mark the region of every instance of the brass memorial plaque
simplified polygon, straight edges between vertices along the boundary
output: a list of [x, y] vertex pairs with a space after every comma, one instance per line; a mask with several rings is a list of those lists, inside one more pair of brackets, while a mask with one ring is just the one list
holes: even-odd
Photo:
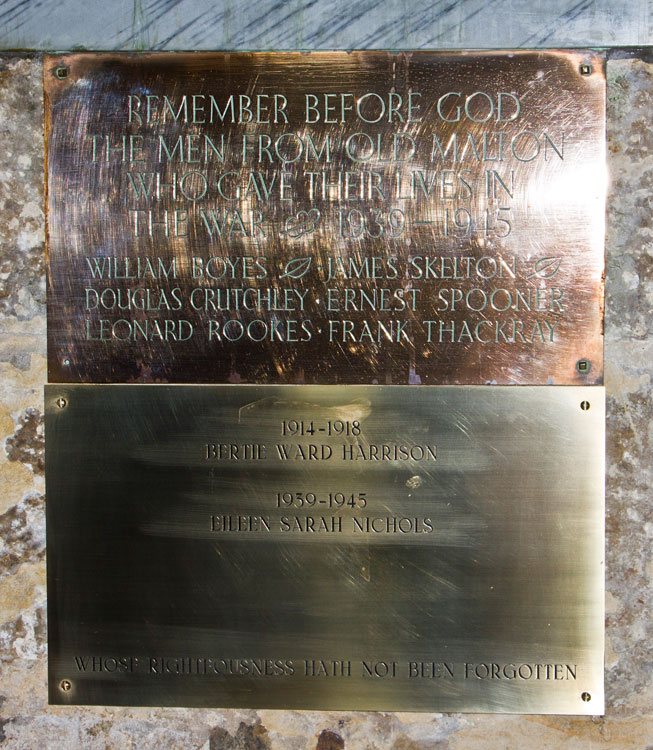
[[603, 371], [602, 332], [605, 171], [605, 81], [602, 55], [579, 50], [452, 53], [418, 52], [46, 55], [44, 60], [48, 178], [48, 379], [58, 382], [178, 382], [468, 384], [601, 384]]
[[95, 704], [599, 714], [603, 711], [603, 564], [604, 390], [600, 387], [494, 387], [316, 386], [50, 385], [46, 387], [49, 682], [51, 703]]
[[50, 699], [51, 703], [592, 714], [603, 712], [603, 253], [606, 176], [604, 56], [590, 50], [575, 51], [63, 54], [45, 56], [48, 261], [48, 367], [46, 448]]

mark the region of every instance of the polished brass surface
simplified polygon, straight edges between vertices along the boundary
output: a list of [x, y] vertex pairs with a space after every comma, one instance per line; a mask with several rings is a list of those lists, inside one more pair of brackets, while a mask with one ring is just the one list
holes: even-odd
[[116, 54], [46, 55], [44, 61], [48, 179], [48, 380], [59, 382], [163, 382], [509, 384], [598, 384], [602, 383], [603, 259], [605, 186], [605, 81], [603, 56], [591, 51], [435, 52]]
[[604, 389], [591, 387], [211, 386], [58, 385], [46, 386], [49, 675], [50, 702], [64, 704], [177, 705], [289, 708], [599, 714], [603, 711], [603, 603]]

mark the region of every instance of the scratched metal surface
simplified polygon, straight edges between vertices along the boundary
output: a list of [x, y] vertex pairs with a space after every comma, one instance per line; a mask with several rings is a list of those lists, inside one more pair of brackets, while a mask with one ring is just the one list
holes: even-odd
[[[605, 82], [602, 57], [588, 51], [491, 53], [330, 53], [94, 55], [46, 56], [44, 63], [48, 176], [48, 379], [67, 382], [220, 382], [593, 384], [602, 382], [603, 268], [605, 172]], [[279, 160], [268, 166], [267, 157], [242, 165], [237, 148], [243, 133], [274, 138], [288, 131], [319, 142], [331, 138], [333, 155], [328, 166], [323, 158], [308, 162], [308, 169], [324, 169], [330, 179], [353, 163], [341, 157], [347, 138], [361, 131], [387, 149], [362, 164], [361, 172], [381, 175], [384, 197], [371, 190], [361, 209], [369, 216], [377, 209], [387, 225], [383, 236], [359, 238], [339, 235], [340, 211], [359, 207], [357, 202], [309, 196], [307, 179], [295, 165], [297, 190], [290, 204], [274, 193], [268, 202], [244, 194], [248, 170], [255, 169], [268, 182], [279, 177]], [[284, 93], [288, 101], [289, 124], [229, 125], [127, 124], [127, 94], [178, 95], [197, 92], [215, 94], [219, 102], [232, 94]], [[422, 92], [422, 121], [401, 124], [400, 134], [412, 137], [419, 148], [409, 165], [389, 162], [387, 148], [397, 123], [364, 124], [350, 116], [344, 124], [305, 125], [300, 116], [306, 92], [356, 92]], [[160, 257], [178, 263], [179, 278], [159, 282], [170, 300], [176, 287], [185, 301], [184, 310], [143, 313], [133, 309], [84, 309], [85, 289], [152, 287], [140, 280], [90, 282], [84, 257]], [[194, 164], [164, 163], [145, 149], [145, 163], [125, 167], [117, 161], [91, 163], [90, 134], [107, 135], [113, 145], [127, 133], [142, 134], [146, 146], [162, 133], [169, 143], [190, 133], [225, 138], [233, 147], [222, 162]], [[235, 202], [220, 200], [212, 184], [205, 199], [194, 203], [166, 197], [156, 204], [129, 191], [128, 175], [159, 173], [164, 183], [193, 170], [243, 172], [243, 196]], [[236, 286], [306, 293], [303, 312], [189, 310], [188, 299], [197, 286], [211, 291]], [[482, 90], [516, 92], [522, 104], [519, 116], [511, 122], [443, 122], [456, 111], [450, 98], [444, 115], [436, 115], [436, 100], [447, 92], [459, 92], [463, 98]], [[190, 278], [190, 257], [266, 257], [267, 278], [224, 282]], [[244, 218], [261, 209], [267, 235], [207, 237], [197, 211], [235, 207]], [[365, 305], [357, 312], [328, 312], [327, 287], [335, 288], [341, 305], [346, 289], [371, 295], [381, 287], [415, 301], [414, 309], [371, 313]], [[145, 210], [188, 209], [187, 237], [133, 236], [131, 210]], [[185, 341], [131, 340], [130, 326], [147, 318], [191, 321], [196, 335]], [[481, 269], [462, 279], [446, 278], [460, 271], [439, 271], [441, 278], [415, 281], [407, 277], [414, 257], [471, 259]], [[446, 166], [458, 197], [453, 201], [434, 192], [406, 199], [407, 187], [394, 194], [395, 177], [418, 172], [437, 187]], [[477, 144], [498, 128], [525, 159], [509, 155], [498, 164], [491, 146], [476, 159], [463, 145], [471, 135]], [[360, 264], [378, 259], [380, 278], [326, 280], [329, 264], [338, 260]], [[433, 131], [445, 148], [455, 131], [465, 154], [457, 164], [432, 149]], [[287, 224], [310, 211], [320, 217], [313, 231], [295, 237]], [[514, 196], [499, 187], [496, 197], [483, 196], [484, 179], [490, 168], [496, 169]], [[473, 219], [473, 231], [451, 228], [455, 209], [464, 208]], [[407, 218], [400, 234], [390, 238], [390, 212], [403, 208]], [[514, 269], [487, 279], [488, 265], [502, 258]], [[222, 326], [233, 336], [254, 320], [251, 337], [229, 342]], [[383, 332], [371, 343], [365, 320], [376, 338], [378, 320], [399, 340], [389, 340]], [[340, 322], [331, 329], [330, 319], [352, 320], [353, 337]], [[219, 336], [206, 337], [211, 320], [216, 321]], [[491, 217], [489, 233], [482, 228], [486, 209]], [[449, 236], [444, 237], [445, 212], [449, 211]], [[583, 63], [591, 64], [591, 75], [580, 74]], [[465, 196], [465, 180], [473, 186], [473, 196]], [[301, 279], [288, 275], [300, 263]], [[386, 259], [395, 257], [396, 279]], [[62, 81], [55, 74], [61, 67], [68, 73]], [[264, 331], [280, 330], [283, 341]], [[509, 232], [498, 217], [510, 218]], [[559, 148], [556, 155], [544, 134]], [[310, 334], [300, 323], [308, 318]], [[578, 361], [590, 363], [579, 372]]]
[[290, 2], [267, 0], [245, 4], [236, 0], [119, 0], [109, 3], [98, 0], [42, 0], [33, 3], [22, 0], [1, 0], [0, 5], [0, 45], [8, 48], [65, 49], [81, 46], [92, 49], [341, 49], [374, 48], [397, 49], [432, 48], [498, 48], [615, 45], [644, 45], [653, 39], [653, 16], [648, 0], [552, 0], [546, 3], [527, 0], [434, 0], [409, 0], [399, 3], [392, 0], [364, 0], [354, 3], [344, 0], [294, 0]]
[[[600, 714], [603, 710], [604, 446], [604, 391], [601, 387], [522, 388], [361, 386], [357, 387], [57, 385], [46, 386], [46, 427], [49, 697], [54, 704], [168, 705], [314, 709]], [[239, 460], [207, 458], [207, 444], [239, 445]], [[372, 446], [403, 446], [404, 454], [372, 461]], [[282, 435], [282, 419], [304, 421], [304, 435]], [[355, 496], [354, 505], [328, 506], [329, 492]], [[318, 445], [316, 459], [296, 459], [297, 446]], [[263, 458], [243, 459], [243, 445], [256, 443]], [[268, 661], [268, 676], [252, 676], [253, 660]], [[277, 507], [276, 493], [304, 493], [284, 505]], [[332, 661], [350, 663], [344, 674], [333, 675]], [[534, 665], [571, 665], [556, 674]], [[291, 459], [278, 459], [277, 444], [286, 445]], [[361, 661], [378, 666], [368, 677]]]

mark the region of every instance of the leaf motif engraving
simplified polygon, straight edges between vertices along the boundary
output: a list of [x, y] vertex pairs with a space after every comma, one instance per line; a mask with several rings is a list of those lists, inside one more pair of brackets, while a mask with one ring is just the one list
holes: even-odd
[[532, 273], [525, 278], [530, 279], [534, 277], [545, 279], [553, 278], [558, 272], [562, 258], [560, 257], [546, 257], [538, 260], [535, 265]]
[[312, 263], [312, 256], [304, 257], [291, 259], [287, 262], [283, 274], [278, 278], [282, 279], [288, 277], [295, 279], [301, 279], [309, 270]]

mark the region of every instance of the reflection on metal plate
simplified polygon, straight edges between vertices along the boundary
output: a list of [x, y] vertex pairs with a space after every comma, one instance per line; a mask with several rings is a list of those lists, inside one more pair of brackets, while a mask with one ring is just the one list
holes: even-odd
[[51, 385], [46, 387], [50, 701], [62, 704], [175, 705], [289, 708], [600, 714], [603, 709], [603, 564], [604, 390], [599, 387], [524, 388], [360, 386], [209, 386]]
[[59, 382], [176, 382], [468, 384], [597, 384], [602, 382], [603, 251], [605, 186], [605, 76], [601, 54], [579, 50], [470, 53], [405, 52], [206, 54], [78, 54], [45, 56], [49, 261], [48, 304], [49, 380]]

